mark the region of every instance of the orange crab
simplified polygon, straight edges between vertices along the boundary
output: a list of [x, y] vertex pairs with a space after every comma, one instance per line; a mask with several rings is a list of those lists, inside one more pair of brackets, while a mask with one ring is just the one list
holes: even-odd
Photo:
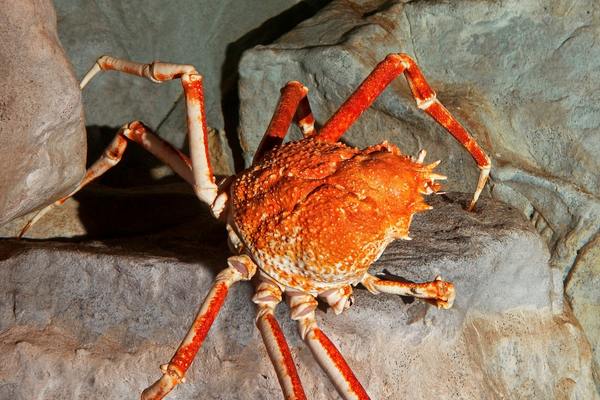
[[[308, 89], [298, 82], [289, 82], [283, 89], [275, 112], [250, 168], [217, 184], [212, 172], [207, 150], [207, 131], [204, 113], [202, 78], [193, 66], [157, 62], [142, 64], [106, 56], [101, 57], [80, 83], [81, 89], [101, 70], [114, 70], [133, 74], [158, 82], [181, 78], [186, 98], [191, 159], [151, 132], [138, 120], [123, 126], [100, 159], [90, 167], [81, 183], [71, 194], [39, 212], [23, 229], [22, 234], [52, 206], [58, 205], [118, 162], [130, 140], [138, 143], [167, 164], [192, 186], [199, 199], [209, 205], [214, 215], [226, 222], [231, 246], [236, 254], [228, 259], [228, 267], [218, 274], [189, 331], [170, 362], [162, 366], [163, 376], [142, 393], [142, 399], [161, 399], [182, 381], [226, 298], [230, 286], [236, 282], [255, 278], [256, 290], [253, 300], [258, 309], [256, 322], [279, 380], [285, 399], [306, 399], [290, 350], [273, 312], [284, 296], [289, 304], [292, 319], [297, 320], [301, 336], [344, 399], [369, 399], [367, 393], [335, 346], [318, 327], [315, 317], [318, 297], [339, 314], [352, 303], [352, 287], [360, 283], [375, 295], [381, 292], [419, 297], [442, 308], [451, 308], [454, 298], [454, 286], [440, 278], [424, 283], [388, 281], [369, 274], [368, 269], [392, 240], [409, 238], [409, 228], [413, 214], [430, 208], [422, 196], [436, 192], [441, 186], [435, 181], [446, 177], [433, 172], [438, 162], [424, 165], [424, 150], [415, 158], [403, 155], [397, 147], [386, 142], [361, 150], [337, 142], [342, 135], [394, 78], [404, 73], [419, 107], [447, 129], [471, 154], [482, 171], [469, 209], [473, 209], [489, 175], [490, 160], [475, 141], [438, 100], [414, 61], [406, 54], [391, 54], [381, 62], [317, 133], [307, 97]], [[294, 120], [306, 137], [300, 141], [283, 144], [283, 139]]]

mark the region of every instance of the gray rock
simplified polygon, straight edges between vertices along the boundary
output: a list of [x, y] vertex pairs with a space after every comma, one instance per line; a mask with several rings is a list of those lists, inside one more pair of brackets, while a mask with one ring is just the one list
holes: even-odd
[[[512, 0], [500, 3], [481, 1], [459, 2], [341, 1], [334, 1], [314, 17], [303, 23], [271, 45], [257, 47], [245, 53], [240, 65], [241, 137], [246, 163], [250, 160], [268, 123], [278, 97], [278, 89], [288, 80], [300, 80], [311, 89], [309, 96], [317, 121], [323, 124], [359, 83], [390, 52], [406, 52], [415, 58], [443, 103], [470, 130], [493, 159], [491, 195], [517, 207], [530, 218], [551, 249], [551, 262], [565, 279], [578, 262], [578, 255], [598, 235], [600, 227], [600, 164], [597, 154], [600, 148], [600, 114], [597, 109], [600, 83], [600, 47], [594, 44], [600, 32], [600, 10], [596, 1], [583, 1], [575, 4], [557, 0], [535, 3]], [[442, 159], [441, 171], [449, 176], [448, 190], [473, 191], [477, 172], [474, 163], [462, 148], [416, 106], [403, 77], [393, 83], [345, 136], [346, 140], [361, 147], [388, 139], [399, 145], [406, 153], [414, 154], [421, 148], [427, 149], [431, 159]], [[600, 348], [597, 322], [582, 322], [595, 348]], [[598, 288], [590, 282], [580, 282], [578, 292], [590, 299]], [[577, 315], [578, 301], [570, 296]]]
[[56, 32], [56, 17], [50, 0], [27, 0], [17, 2], [3, 1], [0, 16], [0, 55], [3, 65], [0, 81], [2, 92], [0, 105], [0, 224], [59, 198], [70, 191], [80, 180], [84, 173], [86, 147], [80, 93], [72, 69], [59, 42]]
[[[186, 0], [167, 6], [160, 0], [145, 1], [139, 0], [131, 1], [115, 0], [99, 2], [54, 0], [60, 18], [59, 35], [75, 67], [78, 76], [82, 76], [100, 55], [106, 54], [142, 62], [149, 62], [155, 59], [178, 63], [194, 64], [203, 76], [208, 124], [222, 131], [224, 127], [222, 95], [235, 88], [238, 53], [251, 41], [261, 42], [276, 34], [287, 22], [281, 18], [290, 7], [303, 8], [305, 13], [313, 8], [296, 0], [270, 0], [257, 3], [243, 2], [203, 1]], [[157, 85], [133, 77], [112, 73], [92, 83], [89, 91], [84, 94], [87, 125], [118, 127], [134, 119], [139, 119], [158, 131], [162, 137], [183, 143], [185, 136], [185, 117], [179, 81]], [[304, 2], [313, 4], [318, 8], [319, 1]]]
[[[372, 269], [410, 279], [428, 280], [439, 274], [456, 284], [458, 295], [454, 309], [440, 311], [421, 302], [406, 303], [398, 296], [375, 296], [357, 288], [355, 306], [340, 316], [318, 310], [318, 320], [347, 358], [373, 399], [412, 398], [484, 399], [525, 398], [597, 399], [592, 380], [590, 348], [578, 325], [561, 304], [562, 288], [548, 264], [548, 252], [537, 234], [514, 208], [488, 200], [482, 201], [478, 214], [466, 213], [462, 207], [467, 197], [451, 195], [430, 199], [435, 209], [414, 218], [411, 241], [394, 242]], [[227, 253], [222, 226], [211, 223], [207, 213], [200, 213], [194, 221], [155, 235], [76, 242], [0, 241], [0, 370], [2, 398], [29, 399], [43, 393], [45, 398], [133, 398], [160, 375], [158, 365], [168, 360], [183, 335], [217, 271], [224, 266]], [[188, 380], [168, 398], [263, 399], [281, 397], [276, 378], [254, 324], [251, 284], [241, 284], [233, 290], [188, 375]], [[300, 340], [283, 304], [277, 312], [295, 357], [309, 399], [337, 399], [334, 389]]]

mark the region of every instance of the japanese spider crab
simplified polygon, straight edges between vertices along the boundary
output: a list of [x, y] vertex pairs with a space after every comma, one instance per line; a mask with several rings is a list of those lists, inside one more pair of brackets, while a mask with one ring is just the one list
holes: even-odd
[[[439, 162], [424, 165], [424, 150], [415, 158], [402, 155], [397, 147], [386, 142], [361, 150], [337, 142], [350, 126], [394, 78], [404, 73], [419, 107], [450, 132], [470, 153], [482, 171], [469, 208], [473, 208], [489, 176], [490, 160], [470, 135], [437, 99], [415, 62], [406, 54], [391, 54], [380, 63], [317, 133], [307, 97], [308, 89], [298, 82], [289, 82], [282, 90], [279, 102], [250, 168], [217, 184], [212, 172], [207, 149], [207, 131], [204, 112], [202, 78], [193, 66], [154, 62], [146, 65], [103, 55], [79, 84], [82, 89], [100, 71], [115, 70], [143, 77], [157, 83], [180, 77], [185, 92], [191, 159], [151, 132], [139, 121], [124, 125], [99, 160], [89, 168], [83, 180], [71, 194], [39, 212], [24, 228], [21, 235], [52, 206], [60, 204], [120, 160], [129, 141], [136, 142], [168, 165], [193, 187], [198, 198], [209, 206], [215, 216], [226, 222], [231, 246], [237, 255], [228, 258], [228, 267], [218, 274], [191, 327], [170, 362], [162, 366], [163, 376], [141, 394], [142, 399], [161, 399], [183, 380], [185, 375], [234, 283], [255, 277], [256, 291], [253, 300], [258, 309], [256, 321], [286, 399], [306, 399], [287, 341], [274, 315], [274, 309], [285, 296], [301, 336], [344, 399], [369, 399], [367, 393], [335, 346], [319, 328], [314, 317], [319, 297], [339, 314], [351, 305], [352, 287], [360, 283], [372, 293], [389, 293], [419, 297], [442, 308], [451, 308], [455, 296], [453, 284], [438, 278], [430, 282], [418, 283], [382, 280], [366, 271], [394, 239], [409, 239], [408, 232], [413, 214], [430, 208], [421, 195], [436, 192], [440, 187], [436, 180], [446, 178], [433, 171]], [[304, 140], [282, 144], [285, 135], [294, 120], [305, 135]]]

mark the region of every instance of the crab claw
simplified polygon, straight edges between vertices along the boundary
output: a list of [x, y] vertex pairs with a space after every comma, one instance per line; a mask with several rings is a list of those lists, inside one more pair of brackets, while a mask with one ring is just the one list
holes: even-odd
[[437, 275], [434, 281], [430, 282], [426, 289], [427, 295], [428, 293], [428, 298], [424, 298], [425, 301], [441, 309], [447, 309], [452, 308], [455, 297], [455, 292], [454, 285], [450, 282], [443, 281], [440, 275]]

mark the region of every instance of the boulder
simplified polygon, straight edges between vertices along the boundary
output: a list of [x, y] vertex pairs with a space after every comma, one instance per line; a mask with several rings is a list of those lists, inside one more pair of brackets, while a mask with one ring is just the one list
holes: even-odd
[[[269, 42], [320, 7], [324, 0], [269, 0], [258, 2], [235, 2], [182, 0], [176, 4], [167, 5], [161, 0], [147, 0], [90, 2], [86, 0], [54, 0], [59, 19], [59, 35], [79, 77], [83, 76], [99, 56], [105, 54], [141, 62], [150, 62], [156, 59], [167, 62], [193, 64], [204, 77], [205, 103], [208, 124], [217, 130], [219, 151], [215, 158], [227, 155], [230, 146], [237, 150], [235, 134], [237, 113], [235, 94], [237, 90], [237, 68], [241, 52], [256, 43]], [[180, 81], [167, 82], [159, 85], [134, 77], [112, 72], [92, 81], [83, 96], [85, 108], [86, 122], [88, 126], [117, 128], [129, 121], [140, 120], [179, 148], [186, 147], [186, 116]], [[233, 161], [230, 157], [222, 169], [216, 169], [217, 173], [226, 174], [233, 172]], [[225, 136], [224, 127], [228, 128], [229, 137]], [[144, 163], [143, 159], [137, 159], [136, 163]]]
[[[391, 244], [371, 271], [413, 280], [429, 280], [438, 274], [455, 283], [458, 297], [452, 310], [438, 310], [424, 303], [387, 295], [374, 296], [361, 288], [355, 289], [355, 304], [340, 316], [320, 308], [316, 314], [322, 327], [342, 351], [373, 399], [415, 398], [480, 399], [526, 398], [597, 399], [592, 377], [590, 348], [578, 324], [563, 303], [561, 272], [548, 266], [549, 253], [538, 234], [515, 208], [484, 198], [475, 214], [463, 210], [467, 196], [450, 194], [429, 199], [435, 210], [417, 215], [411, 231], [412, 241], [398, 241]], [[132, 398], [161, 375], [157, 365], [168, 361], [187, 329], [216, 272], [224, 267], [227, 254], [224, 228], [211, 220], [207, 210], [199, 210], [194, 219], [154, 234], [71, 241], [0, 241], [0, 293], [3, 305], [0, 315], [0, 398], [27, 399], [43, 393], [45, 399], [72, 398]], [[281, 397], [276, 377], [254, 324], [251, 284], [243, 283], [233, 289], [186, 380], [168, 398], [271, 399]], [[336, 399], [335, 390], [300, 339], [285, 305], [281, 305], [276, 312], [288, 339], [309, 399]], [[197, 203], [191, 195], [189, 206], [179, 205], [179, 213]], [[51, 223], [52, 218], [44, 218], [39, 223]]]
[[0, 55], [3, 65], [0, 81], [1, 92], [0, 109], [0, 226], [15, 217], [47, 204], [68, 193], [79, 181], [84, 174], [86, 147], [80, 91], [71, 66], [58, 39], [56, 31], [56, 15], [50, 0], [25, 0], [17, 2], [3, 2], [0, 17]]
[[[583, 249], [593, 247], [600, 228], [600, 188], [598, 152], [600, 148], [600, 114], [597, 108], [600, 92], [600, 48], [594, 44], [600, 32], [600, 10], [593, 0], [578, 2], [577, 6], [557, 0], [536, 3], [513, 0], [501, 3], [484, 1], [457, 2], [335, 0], [313, 17], [268, 46], [259, 46], [245, 53], [240, 64], [240, 133], [245, 159], [249, 162], [272, 115], [281, 88], [288, 80], [299, 80], [309, 88], [309, 99], [318, 123], [323, 124], [377, 64], [389, 53], [406, 52], [417, 61], [440, 100], [473, 135], [493, 159], [492, 179], [488, 187], [491, 195], [517, 207], [530, 219], [552, 250], [551, 262], [566, 280], [571, 269], [586, 270], [578, 256]], [[424, 147], [433, 159], [443, 159], [440, 169], [449, 177], [448, 190], [473, 191], [477, 174], [474, 162], [461, 146], [416, 106], [405, 79], [401, 77], [394, 81], [346, 134], [344, 140], [361, 147], [387, 139], [397, 144], [409, 155]], [[590, 280], [578, 282], [578, 290], [567, 292], [577, 315], [578, 301], [570, 293], [580, 293], [588, 299], [594, 298], [597, 288]], [[600, 354], [597, 314], [582, 321], [596, 352]], [[297, 129], [291, 129], [291, 137], [298, 136]]]
[[[110, 0], [97, 3], [81, 0], [55, 0], [56, 13], [59, 19], [58, 34], [73, 64], [78, 77], [82, 77], [102, 54], [107, 54], [140, 62], [163, 61], [195, 65], [204, 77], [204, 84], [207, 120], [211, 128], [209, 140], [214, 172], [220, 175], [231, 175], [234, 170], [234, 156], [239, 159], [238, 143], [235, 135], [237, 122], [237, 68], [242, 51], [258, 43], [269, 42], [321, 7], [325, 0], [270, 0], [257, 3], [206, 1], [185, 0], [172, 7], [159, 0], [141, 1]], [[108, 73], [90, 83], [83, 95], [91, 160], [99, 154], [120, 126], [133, 120], [140, 120], [177, 147], [187, 150], [185, 104], [180, 83], [176, 81], [158, 85], [124, 74]], [[159, 163], [146, 154], [129, 150], [125, 161], [131, 167], [138, 167], [147, 172], [152, 167], [161, 178], [173, 171], [158, 167]]]

